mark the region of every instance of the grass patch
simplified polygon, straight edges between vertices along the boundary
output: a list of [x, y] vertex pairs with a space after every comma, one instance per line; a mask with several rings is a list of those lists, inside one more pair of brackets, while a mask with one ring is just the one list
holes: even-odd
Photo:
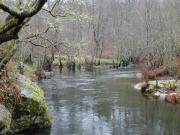
[[[113, 59], [110, 59], [102, 58], [101, 57], [100, 62], [102, 66], [105, 65], [112, 65], [113, 63]], [[77, 64], [78, 63], [84, 64], [85, 60], [84, 58], [80, 58], [76, 57], [74, 58]], [[64, 66], [67, 62], [68, 60], [68, 57], [66, 56], [61, 56], [61, 60]], [[59, 56], [55, 56], [55, 60], [54, 60], [53, 64], [59, 64]], [[99, 59], [96, 59], [97, 63]]]

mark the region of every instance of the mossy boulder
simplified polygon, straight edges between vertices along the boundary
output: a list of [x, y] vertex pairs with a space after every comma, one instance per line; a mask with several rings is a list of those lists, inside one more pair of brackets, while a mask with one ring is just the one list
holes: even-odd
[[5, 134], [10, 130], [11, 118], [12, 117], [10, 112], [4, 107], [6, 106], [0, 105], [0, 134], [4, 135]]
[[18, 132], [29, 129], [40, 128], [50, 127], [51, 123], [51, 116], [47, 109], [43, 90], [39, 87], [36, 83], [32, 82], [24, 76], [20, 76], [19, 80], [20, 82], [20, 88], [19, 88], [21, 95], [21, 102], [15, 109], [12, 114], [12, 118], [11, 129], [13, 133], [16, 132]]

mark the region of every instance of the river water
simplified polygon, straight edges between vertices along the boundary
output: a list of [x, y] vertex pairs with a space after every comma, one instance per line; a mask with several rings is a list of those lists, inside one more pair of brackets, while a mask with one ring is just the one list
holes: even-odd
[[45, 91], [46, 98], [49, 110], [52, 112], [53, 118], [53, 123], [51, 129], [47, 129], [35, 134], [36, 135], [180, 135], [180, 107], [167, 104], [163, 102], [153, 99], [148, 99], [142, 96], [141, 93], [133, 88], [134, 84], [140, 81], [135, 77], [136, 71], [130, 70], [117, 71], [107, 70], [98, 70], [92, 73], [88, 72], [65, 72], [61, 74], [57, 72], [55, 76], [50, 79], [44, 80], [41, 83]]

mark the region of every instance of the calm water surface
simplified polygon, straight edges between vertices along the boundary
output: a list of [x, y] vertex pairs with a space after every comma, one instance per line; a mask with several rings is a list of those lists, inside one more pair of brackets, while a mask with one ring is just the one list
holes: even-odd
[[134, 71], [114, 71], [107, 70], [103, 71], [97, 71], [93, 73], [84, 72], [78, 73], [65, 73], [59, 74], [58, 71], [53, 78], [42, 81], [42, 86], [44, 87], [45, 91], [46, 98], [49, 110], [53, 113], [53, 124], [51, 129], [44, 130], [39, 133], [36, 133], [36, 135], [180, 135], [180, 107], [171, 105], [155, 100], [147, 99], [141, 95], [139, 91], [138, 91], [133, 88], [134, 84], [140, 81], [135, 77]]

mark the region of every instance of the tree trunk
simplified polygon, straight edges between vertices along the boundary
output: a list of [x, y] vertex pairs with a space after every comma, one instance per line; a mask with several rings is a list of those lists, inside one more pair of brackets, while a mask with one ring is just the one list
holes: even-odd
[[12, 41], [7, 42], [1, 45], [0, 48], [0, 53], [1, 51], [0, 58], [0, 71], [4, 68], [7, 63], [8, 63], [15, 53], [17, 48], [16, 41], [12, 40]]

